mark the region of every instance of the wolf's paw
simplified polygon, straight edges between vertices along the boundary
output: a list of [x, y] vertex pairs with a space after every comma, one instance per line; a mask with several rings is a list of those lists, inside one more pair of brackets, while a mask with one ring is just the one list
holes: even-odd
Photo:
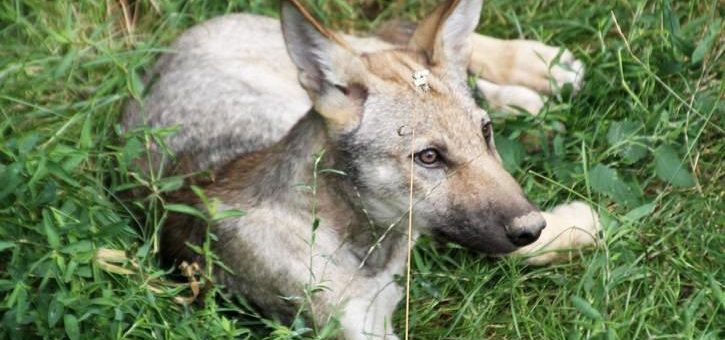
[[568, 258], [572, 250], [598, 245], [601, 226], [597, 213], [588, 204], [578, 201], [560, 205], [548, 212], [543, 213], [547, 225], [536, 242], [517, 251], [521, 255], [532, 256], [526, 259], [529, 264], [540, 265]]
[[483, 79], [478, 79], [476, 82], [478, 91], [493, 108], [515, 112], [519, 110], [523, 110], [533, 115], [537, 115], [541, 110], [544, 105], [544, 99], [542, 95], [524, 86], [512, 85], [499, 85]]
[[552, 93], [559, 93], [565, 84], [571, 84], [575, 92], [579, 91], [582, 87], [584, 74], [584, 64], [579, 60], [574, 58], [573, 54], [569, 50], [565, 50], [558, 61], [555, 59], [551, 61], [550, 65], [552, 65], [550, 70], [552, 81], [550, 85], [551, 87]]
[[549, 94], [556, 94], [560, 93], [565, 84], [571, 84], [575, 92], [582, 88], [585, 69], [583, 62], [575, 58], [573, 54], [567, 49], [546, 45], [538, 41], [524, 40], [510, 41], [515, 52], [516, 62], [513, 82], [517, 84], [528, 87], [540, 93]]
[[574, 232], [571, 236], [570, 245], [572, 248], [577, 247], [582, 247], [596, 244], [601, 227], [598, 216], [595, 210], [585, 203], [580, 201], [576, 201], [560, 205], [551, 210], [551, 214], [555, 215], [559, 219], [557, 228], [572, 228]]

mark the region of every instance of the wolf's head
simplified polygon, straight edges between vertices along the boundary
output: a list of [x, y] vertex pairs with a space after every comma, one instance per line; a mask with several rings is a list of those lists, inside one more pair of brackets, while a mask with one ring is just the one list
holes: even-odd
[[[410, 180], [414, 189], [414, 224], [421, 232], [435, 235], [473, 249], [494, 254], [506, 253], [536, 240], [545, 225], [545, 221], [535, 206], [529, 202], [516, 182], [503, 168], [493, 140], [493, 132], [490, 118], [473, 100], [466, 82], [466, 69], [469, 58], [468, 38], [477, 26], [482, 0], [449, 1], [440, 6], [419, 25], [407, 46], [399, 46], [375, 53], [356, 53], [342, 40], [320, 26], [299, 6], [286, 2], [282, 6], [282, 26], [289, 54], [299, 70], [300, 83], [309, 94], [315, 109], [326, 121], [330, 142], [338, 150], [340, 165], [347, 171], [372, 219], [378, 224], [385, 225], [399, 221], [408, 211]], [[413, 73], [425, 70], [431, 72], [424, 81], [414, 82]]]

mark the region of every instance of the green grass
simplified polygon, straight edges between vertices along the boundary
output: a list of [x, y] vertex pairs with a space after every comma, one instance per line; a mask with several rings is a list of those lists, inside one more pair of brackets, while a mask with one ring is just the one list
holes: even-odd
[[[478, 32], [500, 37], [537, 39], [569, 48], [588, 65], [585, 86], [580, 93], [553, 101], [539, 118], [496, 115], [498, 143], [508, 165], [532, 199], [547, 208], [571, 199], [588, 199], [600, 209], [605, 227], [603, 246], [563, 265], [530, 268], [515, 259], [489, 260], [458, 248], [425, 240], [415, 249], [411, 301], [411, 328], [414, 339], [547, 338], [723, 338], [725, 321], [723, 288], [725, 256], [723, 104], [723, 7], [716, 1], [648, 1], [644, 0], [592, 1], [521, 1], [487, 0]], [[167, 131], [140, 131], [120, 136], [118, 122], [123, 102], [144, 92], [138, 79], [170, 42], [190, 25], [224, 13], [246, 11], [274, 15], [276, 5], [263, 1], [168, 1], [138, 2], [132, 31], [126, 25], [119, 1], [1, 1], [0, 6], [0, 308], [1, 338], [142, 338], [293, 337], [305, 331], [303, 325], [281, 325], [261, 319], [243, 300], [212, 286], [203, 303], [184, 307], [173, 299], [191, 295], [186, 287], [174, 282], [157, 264], [157, 232], [165, 214], [160, 193], [178, 187], [180, 179], [143, 176], [133, 170], [132, 160], [144, 156], [144, 144]], [[371, 29], [377, 22], [344, 1], [321, 1], [315, 12], [329, 25], [341, 29]], [[382, 17], [420, 18], [433, 4], [404, 3], [382, 4]], [[133, 199], [122, 193], [139, 186], [152, 189], [148, 197]], [[123, 250], [116, 258], [96, 255], [98, 249]], [[398, 330], [402, 327], [402, 313], [398, 313]]]

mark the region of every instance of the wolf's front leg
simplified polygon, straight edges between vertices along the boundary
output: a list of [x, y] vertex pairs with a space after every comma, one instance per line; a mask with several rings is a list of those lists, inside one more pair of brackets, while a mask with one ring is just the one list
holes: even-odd
[[392, 321], [392, 317], [398, 302], [402, 296], [401, 288], [394, 282], [390, 282], [381, 286], [379, 283], [370, 281], [367, 287], [359, 287], [366, 290], [357, 294], [346, 303], [345, 308], [340, 321], [344, 331], [345, 339], [358, 339], [362, 340], [373, 339], [378, 339], [397, 340], [398, 338], [394, 333]]
[[328, 288], [315, 294], [313, 300], [316, 306], [314, 315], [318, 324], [328, 324], [333, 317], [338, 320], [341, 327], [340, 338], [350, 340], [367, 340], [371, 339], [380, 340], [397, 340], [392, 323], [392, 317], [398, 302], [402, 296], [402, 289], [393, 281], [391, 276], [369, 276], [365, 273], [344, 271], [329, 276], [330, 280], [325, 283]]
[[542, 99], [532, 99], [532, 94], [550, 95], [559, 93], [565, 84], [571, 84], [575, 91], [580, 89], [583, 81], [584, 71], [584, 64], [575, 58], [569, 50], [553, 46], [549, 46], [537, 41], [529, 40], [505, 40], [493, 38], [477, 34], [472, 34], [469, 41], [472, 51], [469, 67], [470, 72], [487, 81], [488, 86], [479, 86], [479, 90], [493, 106], [505, 108], [515, 106], [529, 110], [533, 104], [534, 109], [541, 107]]
[[543, 265], [561, 259], [567, 258], [573, 250], [596, 245], [599, 240], [599, 234], [601, 227], [597, 214], [590, 206], [582, 202], [577, 201], [557, 206], [549, 212], [543, 212], [547, 225], [537, 241], [516, 251], [514, 254], [528, 257], [526, 262], [534, 265]]

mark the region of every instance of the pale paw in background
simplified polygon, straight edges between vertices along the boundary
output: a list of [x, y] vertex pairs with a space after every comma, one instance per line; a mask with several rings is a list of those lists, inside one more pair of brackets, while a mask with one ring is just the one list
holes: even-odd
[[[582, 88], [585, 71], [584, 63], [576, 58], [568, 49], [547, 45], [537, 41], [529, 40], [511, 40], [499, 41], [498, 46], [494, 40], [486, 38], [472, 40], [474, 45], [471, 70], [480, 77], [477, 81], [477, 89], [493, 108], [512, 112], [523, 110], [534, 115], [538, 114], [543, 108], [548, 96], [558, 96], [568, 83], [575, 94]], [[504, 51], [489, 60], [483, 59], [477, 55], [486, 53], [492, 48], [499, 49]]]
[[568, 49], [546, 45], [538, 41], [524, 40], [516, 40], [511, 42], [511, 48], [515, 50], [515, 69], [512, 73], [512, 83], [527, 87], [543, 94], [555, 95], [559, 93], [565, 84], [571, 84], [575, 92], [582, 88], [585, 71], [584, 63], [576, 58]]
[[514, 112], [520, 109], [525, 111], [533, 115], [537, 115], [542, 109], [545, 103], [545, 97], [530, 89], [519, 85], [499, 85], [483, 79], [478, 79], [476, 83], [478, 91], [480, 92], [492, 107]]

